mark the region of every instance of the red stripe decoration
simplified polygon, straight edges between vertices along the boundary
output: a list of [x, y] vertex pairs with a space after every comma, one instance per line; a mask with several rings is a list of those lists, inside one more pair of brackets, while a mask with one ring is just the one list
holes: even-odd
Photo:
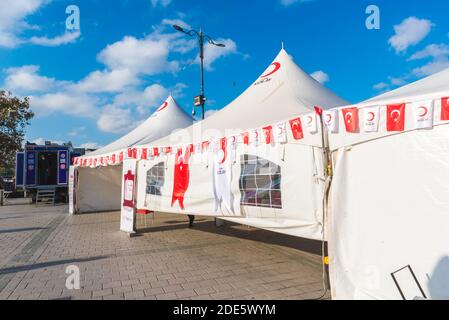
[[243, 132], [245, 133], [242, 133], [243, 138], [243, 142], [245, 145], [249, 145], [249, 133], [247, 132]]

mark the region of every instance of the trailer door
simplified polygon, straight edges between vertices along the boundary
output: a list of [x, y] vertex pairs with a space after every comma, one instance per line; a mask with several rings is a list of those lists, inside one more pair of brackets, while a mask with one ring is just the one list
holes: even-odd
[[19, 187], [24, 187], [25, 175], [25, 153], [23, 152], [17, 152], [16, 155], [15, 177], [16, 188]]

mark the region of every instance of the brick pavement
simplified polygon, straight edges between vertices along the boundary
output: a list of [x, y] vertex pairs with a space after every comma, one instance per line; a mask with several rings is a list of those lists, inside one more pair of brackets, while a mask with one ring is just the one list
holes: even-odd
[[[322, 296], [322, 277], [320, 261], [320, 243], [277, 234], [232, 223], [218, 229], [210, 218], [197, 217], [194, 229], [187, 228], [187, 217], [157, 213], [153, 226], [149, 218], [147, 228], [138, 216], [139, 237], [130, 238], [119, 230], [119, 212], [109, 212], [72, 216], [68, 215], [66, 206], [37, 207], [30, 205], [12, 205], [0, 207], [0, 299], [312, 299]], [[67, 275], [65, 271], [68, 265], [79, 266], [81, 288], [77, 290], [68, 290], [65, 285]]]

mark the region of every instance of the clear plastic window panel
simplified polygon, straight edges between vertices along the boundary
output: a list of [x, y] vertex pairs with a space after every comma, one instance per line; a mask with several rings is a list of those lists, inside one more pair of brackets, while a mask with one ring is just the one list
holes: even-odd
[[241, 155], [241, 174], [239, 183], [241, 194], [241, 205], [282, 209], [281, 188], [281, 170], [279, 166], [272, 162], [265, 159], [250, 155]]
[[165, 169], [164, 164], [162, 161], [151, 168], [147, 171], [146, 182], [146, 192], [147, 194], [158, 195], [162, 195], [162, 194], [161, 190], [164, 184], [164, 173]]

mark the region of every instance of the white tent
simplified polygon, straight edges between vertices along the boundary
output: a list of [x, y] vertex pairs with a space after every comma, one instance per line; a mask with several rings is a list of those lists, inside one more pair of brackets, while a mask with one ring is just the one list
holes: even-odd
[[[116, 210], [120, 209], [121, 184], [122, 180], [122, 162], [119, 158], [120, 153], [127, 153], [127, 149], [138, 144], [147, 143], [167, 135], [179, 129], [185, 128], [193, 123], [193, 118], [181, 109], [171, 95], [170, 95], [158, 109], [147, 119], [136, 128], [124, 136], [104, 147], [88, 154], [78, 159], [79, 162], [91, 160], [90, 166], [81, 166], [77, 167], [77, 175], [75, 191], [76, 196], [75, 204], [76, 202], [75, 211], [79, 213], [86, 212]], [[101, 190], [100, 195], [97, 190]], [[114, 161], [110, 160], [114, 157]]]
[[[449, 122], [442, 119], [442, 106], [449, 107], [449, 85], [449, 69], [435, 75], [353, 106], [358, 109], [359, 129], [354, 133], [348, 133], [342, 125], [337, 133], [329, 133], [329, 142], [333, 157], [335, 175], [331, 186], [331, 233], [329, 240], [331, 283], [333, 290], [332, 297], [339, 299], [412, 299], [416, 298], [449, 299]], [[339, 109], [339, 124], [346, 124], [342, 113], [344, 108]], [[365, 132], [378, 125], [377, 132]], [[401, 125], [404, 118], [404, 130], [394, 128]], [[390, 127], [399, 131], [387, 131], [388, 121]]]
[[[173, 151], [137, 162], [137, 209], [143, 209], [186, 214], [217, 216], [229, 220], [283, 233], [315, 239], [322, 239], [323, 223], [322, 202], [325, 190], [321, 126], [314, 111], [314, 106], [329, 108], [347, 103], [317, 82], [295, 64], [283, 48], [269, 67], [245, 92], [224, 108], [205, 120], [177, 133], [140, 147], [148, 149], [170, 146]], [[303, 139], [294, 136], [288, 120], [303, 119]], [[273, 129], [271, 143], [257, 142], [256, 131], [262, 137], [262, 127], [270, 125]], [[281, 142], [279, 132], [283, 130], [287, 134], [286, 141]], [[249, 135], [249, 143], [245, 144], [242, 132]], [[186, 148], [190, 143], [195, 150], [191, 154]], [[210, 142], [210, 147], [203, 149], [202, 142]]]

